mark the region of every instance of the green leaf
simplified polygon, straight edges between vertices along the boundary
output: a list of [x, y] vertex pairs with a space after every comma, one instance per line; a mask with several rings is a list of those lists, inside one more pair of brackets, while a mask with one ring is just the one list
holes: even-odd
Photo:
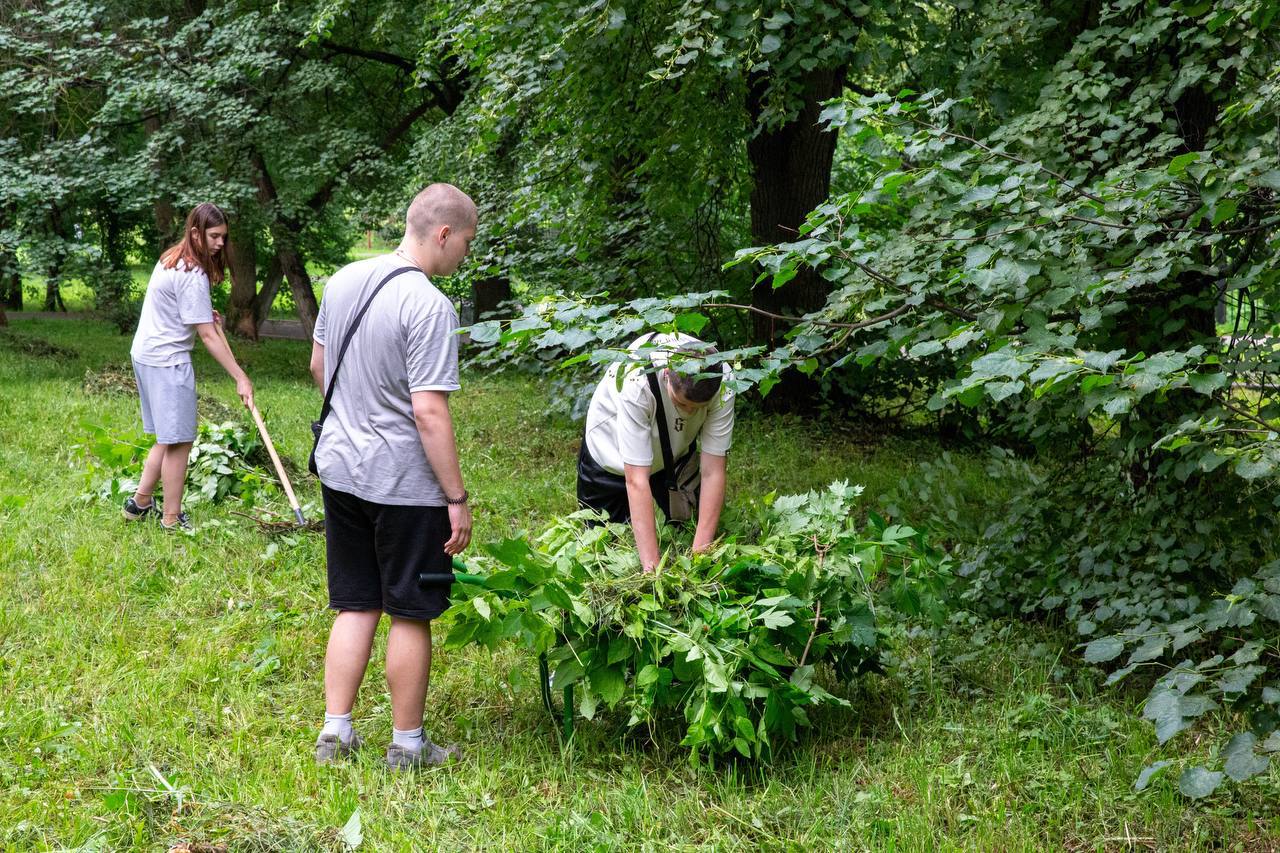
[[1134, 790], [1139, 791], [1145, 790], [1149, 785], [1154, 776], [1174, 762], [1168, 760], [1160, 760], [1149, 765], [1142, 770], [1134, 784]]
[[1236, 214], [1238, 206], [1236, 201], [1231, 199], [1223, 199], [1214, 206], [1211, 224], [1215, 227], [1221, 224], [1231, 218]]
[[793, 624], [794, 620], [788, 613], [776, 611], [768, 611], [761, 616], [761, 620], [766, 627], [771, 629], [784, 627]]
[[542, 591], [544, 595], [551, 604], [560, 609], [566, 611], [574, 611], [574, 602], [562, 585], [555, 582], [549, 582], [542, 587]]
[[1116, 636], [1109, 636], [1094, 640], [1086, 645], [1084, 653], [1084, 660], [1089, 663], [1101, 663], [1112, 660], [1121, 654], [1125, 647], [1124, 641]]
[[350, 850], [355, 850], [361, 845], [363, 838], [360, 810], [358, 806], [352, 813], [347, 821], [339, 831], [339, 840]]
[[922, 341], [912, 346], [908, 353], [909, 358], [920, 358], [935, 354], [943, 349], [943, 343], [937, 340]]
[[659, 673], [658, 667], [652, 664], [648, 664], [640, 670], [636, 677], [636, 683], [638, 686], [645, 687], [658, 681]]
[[1228, 374], [1220, 372], [1207, 374], [1201, 373], [1192, 373], [1187, 375], [1188, 382], [1192, 389], [1198, 393], [1208, 395], [1226, 386], [1230, 378]]
[[999, 190], [998, 186], [994, 185], [980, 185], [972, 188], [965, 193], [959, 200], [959, 204], [963, 205], [978, 204], [991, 200], [998, 194]]
[[1225, 774], [1235, 781], [1242, 782], [1266, 771], [1269, 765], [1269, 756], [1260, 756], [1255, 753], [1256, 735], [1247, 732], [1237, 734], [1232, 738], [1224, 752], [1225, 761], [1224, 768]]
[[581, 716], [588, 720], [594, 719], [598, 704], [598, 696], [589, 689], [583, 689], [580, 694], [578, 705], [578, 711]]
[[626, 684], [620, 667], [609, 667], [597, 668], [590, 673], [590, 682], [593, 690], [612, 707], [621, 699], [625, 690]]
[[1192, 151], [1175, 157], [1169, 164], [1167, 168], [1168, 175], [1177, 176], [1184, 174], [1189, 166], [1200, 159], [1200, 153]]
[[709, 321], [709, 318], [702, 314], [697, 312], [688, 312], [679, 314], [675, 317], [674, 324], [678, 331], [697, 336]]
[[1186, 769], [1182, 774], [1179, 781], [1179, 789], [1183, 795], [1193, 799], [1199, 799], [1207, 796], [1214, 792], [1220, 784], [1223, 778], [1223, 772], [1212, 772], [1203, 767], [1197, 766]]
[[635, 644], [631, 642], [624, 636], [615, 636], [609, 640], [606, 662], [611, 665], [627, 659], [630, 657], [635, 649]]

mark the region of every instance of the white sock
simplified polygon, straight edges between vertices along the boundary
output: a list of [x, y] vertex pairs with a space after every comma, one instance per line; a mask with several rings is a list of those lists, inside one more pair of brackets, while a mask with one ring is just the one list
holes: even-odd
[[405, 749], [415, 752], [420, 752], [424, 745], [424, 729], [420, 725], [417, 729], [403, 731], [393, 728], [393, 743]]
[[337, 735], [340, 741], [345, 744], [349, 744], [353, 736], [352, 717], [351, 713], [341, 714], [331, 714], [326, 711], [322, 735]]

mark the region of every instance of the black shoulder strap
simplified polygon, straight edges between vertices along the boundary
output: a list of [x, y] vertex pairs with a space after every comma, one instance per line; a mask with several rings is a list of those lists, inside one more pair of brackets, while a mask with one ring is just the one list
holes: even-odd
[[411, 266], [406, 266], [395, 269], [382, 279], [367, 299], [355, 317], [339, 350], [333, 373], [327, 387], [320, 415], [319, 422], [323, 423], [331, 410], [331, 402], [342, 361], [355, 333], [372, 302], [382, 288], [395, 277], [405, 272], [419, 271], [419, 267]]
[[656, 368], [647, 371], [648, 383], [654, 397], [657, 411], [657, 424], [664, 463], [664, 476], [668, 489], [676, 488], [676, 479], [674, 460], [670, 439], [667, 429], [667, 422], [664, 406], [657, 379]]

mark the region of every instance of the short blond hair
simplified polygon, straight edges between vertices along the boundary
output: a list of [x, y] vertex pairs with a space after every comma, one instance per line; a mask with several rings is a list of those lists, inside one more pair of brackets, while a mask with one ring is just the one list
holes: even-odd
[[455, 229], [474, 227], [477, 222], [476, 205], [470, 197], [455, 186], [445, 183], [433, 183], [418, 193], [409, 206], [406, 216], [406, 234], [417, 240], [424, 240], [434, 226], [447, 225]]

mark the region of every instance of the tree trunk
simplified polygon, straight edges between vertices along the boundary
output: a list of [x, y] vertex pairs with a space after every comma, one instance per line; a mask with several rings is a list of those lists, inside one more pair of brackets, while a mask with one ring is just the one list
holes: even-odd
[[16, 258], [11, 257], [4, 260], [13, 262], [13, 266], [6, 271], [0, 273], [0, 304], [7, 308], [17, 311], [22, 311], [24, 307], [24, 297], [21, 276], [16, 266]]
[[260, 326], [268, 317], [283, 278], [283, 269], [278, 255], [273, 253], [270, 258], [262, 289], [258, 294], [254, 304], [255, 328]]
[[501, 303], [510, 300], [512, 296], [510, 280], [502, 276], [495, 276], [474, 281], [472, 287], [473, 316], [475, 321], [485, 319], [487, 315], [497, 312]]
[[[753, 183], [750, 199], [751, 234], [757, 246], [797, 240], [806, 215], [828, 198], [837, 134], [825, 130], [817, 123], [823, 101], [839, 96], [845, 85], [846, 67], [814, 69], [804, 77], [804, 107], [794, 119], [781, 127], [764, 129], [746, 143]], [[822, 308], [830, 292], [830, 284], [812, 269], [803, 267], [791, 281], [776, 290], [769, 279], [755, 285], [752, 290], [752, 306], [777, 314], [800, 315]], [[816, 382], [796, 371], [789, 369], [767, 399], [774, 409], [802, 409], [813, 405]], [[775, 347], [789, 327], [759, 313], [753, 315], [753, 343]], [[762, 73], [751, 79], [747, 105], [754, 124], [759, 122], [769, 81]]]
[[50, 312], [59, 311], [63, 312], [67, 310], [60, 292], [59, 278], [61, 270], [60, 265], [50, 266], [49, 274], [46, 283], [46, 292], [42, 310]]
[[257, 296], [257, 249], [254, 229], [236, 224], [232, 227], [231, 237], [224, 246], [231, 282], [227, 314], [227, 326], [234, 334], [254, 340], [258, 339], [256, 304]]
[[300, 253], [292, 246], [283, 246], [277, 251], [285, 277], [289, 284], [295, 303], [298, 315], [308, 339], [312, 336], [318, 314], [318, 305], [311, 280], [305, 268], [305, 263]]
[[258, 200], [269, 217], [269, 231], [281, 267], [291, 289], [299, 317], [309, 340], [313, 332], [319, 308], [305, 263], [293, 237], [302, 230], [299, 222], [276, 215], [274, 210], [278, 205], [278, 195], [264, 159], [256, 149], [249, 156], [254, 168]]
[[60, 279], [65, 261], [67, 236], [63, 225], [61, 212], [55, 209], [49, 213], [48, 225], [50, 234], [55, 238], [56, 245], [46, 270], [46, 290], [43, 308], [47, 311], [66, 311], [65, 303], [60, 292]]
[[[23, 310], [23, 292], [19, 262], [16, 253], [0, 246], [0, 306], [18, 311]], [[10, 227], [13, 223], [11, 217], [13, 209], [8, 206], [0, 209], [0, 228]]]
[[136, 318], [128, 302], [133, 282], [129, 272], [121, 218], [116, 207], [108, 202], [103, 202], [97, 206], [97, 218], [100, 225], [103, 256], [106, 261], [106, 269], [97, 276], [96, 296], [98, 312], [114, 323], [122, 334], [132, 331], [136, 326]]
[[[178, 216], [170, 198], [162, 195], [157, 197], [153, 203], [153, 212], [158, 245], [153, 247], [157, 256], [177, 240], [179, 227], [176, 223]], [[158, 116], [152, 115], [144, 118], [143, 125], [145, 133], [149, 137], [159, 131], [162, 122]], [[158, 187], [161, 183], [162, 171], [158, 161], [150, 167], [151, 176]]]
[[23, 291], [20, 271], [16, 254], [10, 252], [0, 251], [0, 304], [7, 308], [18, 311], [23, 310]]
[[[840, 95], [845, 83], [845, 67], [810, 71], [804, 80], [805, 104], [798, 116], [786, 125], [761, 132], [746, 143], [754, 186], [750, 195], [752, 239], [761, 245], [798, 240], [798, 230], [808, 213], [828, 198], [837, 134], [824, 130], [817, 124], [822, 102]], [[802, 269], [792, 281], [776, 290], [768, 280], [753, 287], [753, 305], [776, 313], [807, 312], [823, 307], [831, 286], [811, 269]], [[772, 344], [786, 331], [758, 313], [753, 320], [755, 343]], [[761, 74], [752, 81], [748, 104], [753, 120], [758, 122], [769, 81]]]
[[2, 303], [0, 303], [0, 327], [7, 327], [9, 324], [5, 309]]

